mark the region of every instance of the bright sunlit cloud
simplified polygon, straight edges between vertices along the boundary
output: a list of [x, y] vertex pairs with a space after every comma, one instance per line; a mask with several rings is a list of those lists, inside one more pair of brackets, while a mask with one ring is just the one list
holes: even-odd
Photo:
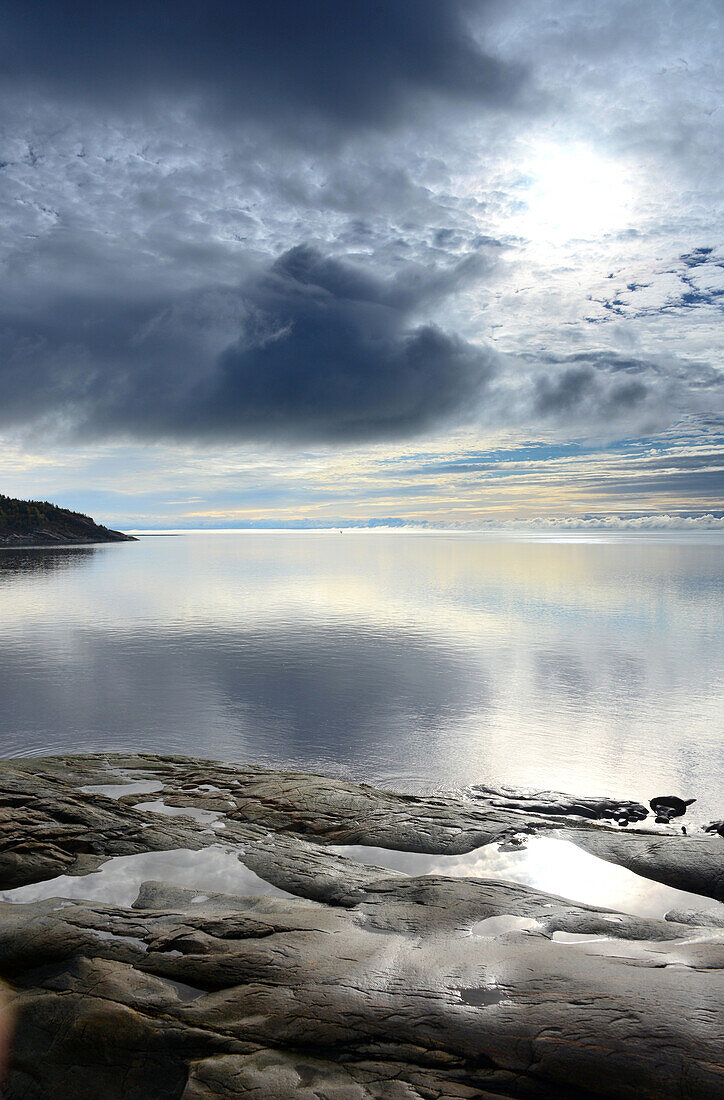
[[522, 217], [524, 234], [531, 240], [543, 240], [553, 244], [564, 244], [574, 238], [594, 239], [623, 228], [631, 220], [635, 197], [633, 184], [625, 165], [605, 158], [585, 146], [559, 146], [547, 144], [537, 149], [531, 161], [527, 175], [529, 181], [524, 196], [526, 210]]

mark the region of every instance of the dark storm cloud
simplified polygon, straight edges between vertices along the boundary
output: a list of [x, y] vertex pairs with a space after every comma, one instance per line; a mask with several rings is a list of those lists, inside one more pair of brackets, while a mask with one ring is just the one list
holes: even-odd
[[579, 410], [586, 405], [591, 406], [602, 415], [617, 415], [621, 410], [628, 409], [640, 404], [647, 396], [647, 386], [636, 379], [612, 383], [602, 380], [600, 375], [590, 366], [569, 367], [554, 377], [544, 376], [536, 381], [536, 410], [542, 417], [557, 416]]
[[654, 357], [636, 357], [609, 350], [592, 349], [563, 356], [549, 353], [540, 357], [525, 356], [536, 366], [530, 377], [531, 400], [523, 406], [530, 421], [564, 425], [585, 437], [592, 431], [605, 436], [612, 428], [630, 434], [647, 434], [664, 429], [685, 412], [703, 412], [722, 398], [722, 380], [717, 371], [705, 362], [686, 360], [677, 361]]
[[10, 424], [56, 415], [91, 435], [128, 435], [140, 437], [295, 440], [305, 442], [369, 440], [411, 435], [434, 426], [475, 417], [496, 362], [492, 353], [429, 324], [413, 323], [412, 314], [438, 301], [478, 272], [476, 257], [442, 271], [410, 269], [389, 280], [306, 246], [297, 246], [269, 265], [253, 269], [237, 288], [214, 288], [172, 298], [115, 299], [107, 287], [95, 294], [70, 295], [38, 310], [36, 316], [7, 316], [1, 324], [3, 401], [0, 420]]
[[0, 64], [4, 88], [17, 87], [122, 108], [160, 96], [197, 102], [221, 122], [253, 119], [321, 120], [343, 129], [385, 125], [401, 116], [427, 94], [496, 105], [509, 103], [522, 88], [523, 69], [488, 55], [471, 34], [467, 18], [485, 11], [487, 0], [274, 0], [270, 3], [257, 0], [177, 0], [172, 4], [151, 0], [100, 3], [95, 0], [10, 0], [2, 9], [3, 42]]

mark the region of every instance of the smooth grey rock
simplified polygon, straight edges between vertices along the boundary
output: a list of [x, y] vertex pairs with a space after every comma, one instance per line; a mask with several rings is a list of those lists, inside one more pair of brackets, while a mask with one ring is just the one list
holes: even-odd
[[[13, 1067], [5, 1100], [214, 1100], [239, 1096], [309, 1100], [417, 1100], [643, 1098], [697, 1100], [724, 1097], [721, 1014], [724, 991], [724, 936], [718, 918], [645, 919], [581, 904], [508, 881], [409, 875], [363, 864], [330, 850], [329, 845], [355, 843], [419, 852], [462, 853], [531, 829], [568, 840], [657, 880], [675, 879], [714, 897], [721, 883], [720, 839], [616, 829], [541, 811], [540, 797], [529, 815], [519, 807], [402, 795], [316, 777], [186, 759], [120, 755], [1, 762], [0, 811], [5, 814], [0, 853], [1, 888], [93, 871], [110, 857], [183, 848], [200, 853], [222, 841], [246, 867], [290, 896], [252, 897], [146, 881], [132, 906], [50, 897], [27, 904], [0, 902], [0, 976], [8, 982], [19, 1019]], [[79, 788], [140, 779], [163, 783], [157, 797], [168, 805], [215, 810], [225, 826], [220, 832], [196, 821], [135, 809], [148, 795], [128, 793], [115, 800]]]

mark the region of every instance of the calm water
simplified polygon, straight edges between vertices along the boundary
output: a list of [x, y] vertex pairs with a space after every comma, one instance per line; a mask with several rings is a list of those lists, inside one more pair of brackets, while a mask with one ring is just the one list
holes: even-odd
[[103, 749], [173, 752], [297, 767], [410, 789], [451, 789], [475, 782], [507, 783], [644, 798], [668, 792], [699, 798], [694, 819], [724, 815], [722, 764], [724, 740], [724, 543], [721, 536], [555, 540], [377, 533], [235, 533], [143, 538], [139, 543], [62, 550], [0, 552], [0, 753], [6, 756]]

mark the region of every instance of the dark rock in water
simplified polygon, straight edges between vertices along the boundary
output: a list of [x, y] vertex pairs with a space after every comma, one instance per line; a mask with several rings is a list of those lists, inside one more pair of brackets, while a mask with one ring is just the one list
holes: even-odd
[[696, 802], [696, 799], [683, 800], [675, 796], [661, 796], [651, 799], [649, 805], [656, 815], [656, 819], [657, 823], [668, 824], [672, 818], [683, 816], [685, 814], [687, 807]]
[[[581, 1100], [665, 1096], [669, 1100], [709, 1100], [724, 1096], [720, 1012], [724, 988], [724, 935], [716, 916], [684, 913], [682, 921], [646, 919], [578, 903], [499, 879], [411, 876], [356, 862], [331, 850], [329, 845], [360, 844], [426, 853], [458, 854], [523, 835], [530, 829], [564, 839], [645, 874], [724, 898], [720, 841], [714, 837], [682, 837], [565, 819], [565, 815], [516, 808], [398, 794], [314, 776], [179, 758], [115, 755], [0, 761], [0, 889], [67, 876], [54, 897], [36, 901], [0, 901], [0, 977], [8, 981], [19, 1022], [6, 1100], [230, 1100], [235, 1097], [359, 1100]], [[79, 898], [84, 876], [114, 857], [181, 849], [199, 852], [199, 874], [222, 843], [227, 855], [287, 896], [251, 896], [145, 881], [132, 905]], [[190, 817], [170, 817], [136, 807], [148, 800], [149, 781], [161, 787], [153, 804], [189, 810]], [[122, 879], [126, 862], [114, 862]]]
[[485, 804], [512, 810], [520, 810], [527, 815], [540, 814], [548, 816], [581, 817], [593, 820], [612, 820], [622, 826], [645, 819], [649, 812], [641, 803], [625, 800], [619, 800], [597, 796], [575, 796], [555, 791], [538, 791], [519, 788], [473, 785], [468, 790], [469, 795]]
[[713, 821], [703, 826], [703, 831], [707, 833], [714, 833], [724, 838], [724, 819]]

